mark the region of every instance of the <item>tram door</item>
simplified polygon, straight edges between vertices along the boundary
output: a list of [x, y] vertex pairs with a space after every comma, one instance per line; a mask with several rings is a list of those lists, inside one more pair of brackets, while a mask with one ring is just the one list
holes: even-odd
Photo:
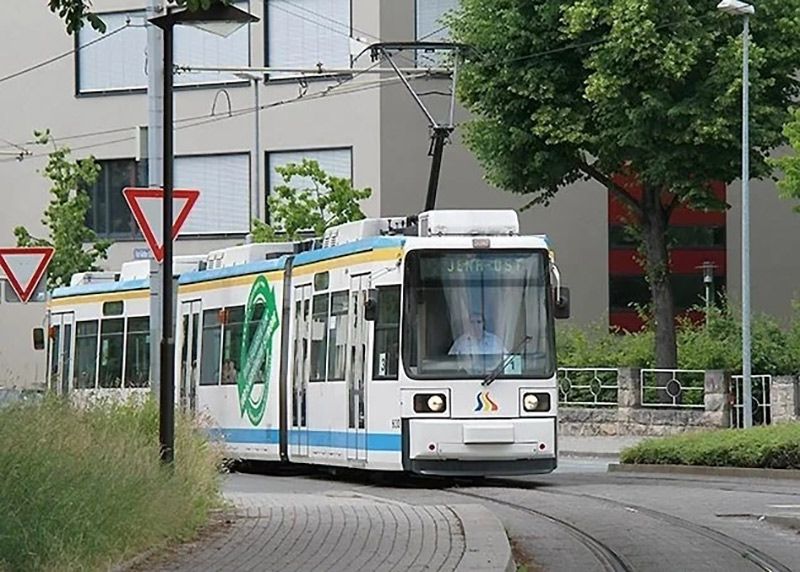
[[295, 287], [295, 324], [293, 350], [292, 407], [292, 429], [290, 433], [290, 454], [297, 456], [308, 456], [309, 450], [307, 408], [307, 395], [310, 367], [311, 317], [311, 309], [312, 289], [311, 285]]
[[370, 279], [369, 274], [351, 276], [349, 309], [351, 318], [349, 328], [345, 376], [347, 385], [348, 413], [348, 430], [347, 441], [348, 459], [355, 460], [366, 460], [366, 397], [365, 392], [366, 384], [367, 324], [364, 314], [365, 303], [367, 299]]
[[49, 388], [63, 396], [67, 396], [71, 388], [70, 380], [72, 379], [72, 362], [71, 357], [72, 353], [74, 318], [74, 312], [51, 314], [50, 321], [48, 356]]
[[197, 408], [197, 387], [199, 371], [199, 354], [201, 338], [200, 322], [201, 308], [201, 301], [197, 300], [182, 303], [181, 308], [182, 340], [179, 400], [181, 409], [186, 412], [196, 413]]

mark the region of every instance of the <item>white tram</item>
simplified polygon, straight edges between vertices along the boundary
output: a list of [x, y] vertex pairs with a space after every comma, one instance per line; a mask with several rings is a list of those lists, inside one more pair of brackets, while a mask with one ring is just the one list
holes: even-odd
[[[518, 235], [518, 220], [514, 211], [430, 211], [416, 219], [369, 219], [329, 229], [320, 243], [253, 244], [212, 252], [201, 264], [188, 261], [178, 281], [175, 380], [180, 386], [175, 395], [181, 406], [208, 417], [234, 457], [445, 475], [502, 475], [551, 472], [557, 465], [557, 399], [554, 316], [568, 314], [568, 295], [560, 287], [546, 237]], [[69, 391], [139, 391], [148, 384], [148, 280], [127, 278], [123, 273], [119, 281], [57, 289], [50, 300], [51, 387]]]

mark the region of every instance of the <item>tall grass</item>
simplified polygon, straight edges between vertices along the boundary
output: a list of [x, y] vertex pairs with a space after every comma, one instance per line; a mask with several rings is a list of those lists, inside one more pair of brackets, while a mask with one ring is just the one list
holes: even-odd
[[102, 569], [155, 545], [188, 538], [207, 520], [209, 512], [219, 501], [219, 453], [186, 418], [178, 417], [176, 427], [176, 463], [173, 469], [162, 467], [158, 459], [158, 410], [154, 402], [117, 404], [108, 403], [81, 410], [59, 400], [49, 399], [35, 405], [21, 405], [0, 409], [0, 571]]

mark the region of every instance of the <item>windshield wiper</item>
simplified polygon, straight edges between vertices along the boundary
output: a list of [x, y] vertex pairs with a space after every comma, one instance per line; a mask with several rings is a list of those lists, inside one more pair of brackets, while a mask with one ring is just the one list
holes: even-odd
[[528, 342], [533, 339], [531, 335], [526, 335], [511, 351], [508, 355], [501, 359], [499, 364], [488, 374], [487, 374], [482, 383], [482, 386], [487, 386], [494, 382], [500, 374], [515, 356], [516, 356], [519, 349]]

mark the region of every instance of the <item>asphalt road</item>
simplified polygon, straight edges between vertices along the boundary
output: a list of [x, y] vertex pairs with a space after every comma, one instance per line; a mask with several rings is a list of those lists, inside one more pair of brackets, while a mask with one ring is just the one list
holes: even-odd
[[321, 470], [294, 469], [289, 473], [267, 466], [251, 468], [247, 474], [237, 473], [227, 478], [225, 488], [232, 492], [288, 492], [318, 494], [348, 494], [389, 499], [414, 504], [446, 504], [482, 503], [496, 513], [506, 526], [519, 563], [524, 562], [529, 571], [722, 571], [800, 571], [800, 534], [760, 520], [761, 516], [787, 506], [800, 506], [800, 488], [797, 481], [756, 480], [704, 477], [607, 474], [604, 460], [562, 459], [559, 469], [551, 475], [527, 478], [448, 481], [355, 472], [333, 475]]

